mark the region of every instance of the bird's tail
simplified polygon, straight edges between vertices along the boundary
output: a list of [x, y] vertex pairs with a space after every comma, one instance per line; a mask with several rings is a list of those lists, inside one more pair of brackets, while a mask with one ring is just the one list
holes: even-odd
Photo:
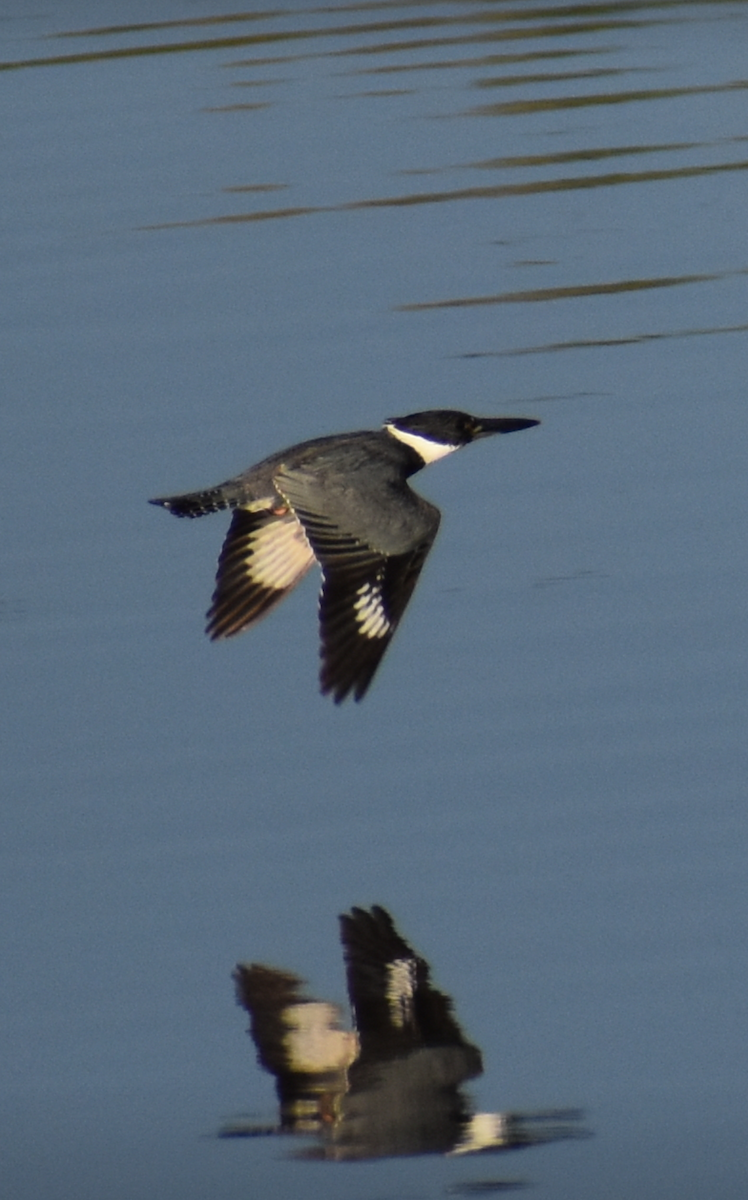
[[235, 507], [235, 501], [228, 499], [223, 488], [219, 487], [204, 491], [151, 499], [149, 503], [163, 507], [176, 516], [193, 518], [217, 511]]

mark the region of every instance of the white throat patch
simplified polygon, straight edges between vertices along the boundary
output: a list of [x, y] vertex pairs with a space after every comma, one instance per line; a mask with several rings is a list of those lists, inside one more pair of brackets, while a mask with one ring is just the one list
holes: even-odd
[[427, 464], [431, 463], [460, 448], [458, 445], [441, 444], [433, 441], [424, 436], [401, 430], [392, 424], [386, 424], [385, 429], [394, 437], [414, 449]]

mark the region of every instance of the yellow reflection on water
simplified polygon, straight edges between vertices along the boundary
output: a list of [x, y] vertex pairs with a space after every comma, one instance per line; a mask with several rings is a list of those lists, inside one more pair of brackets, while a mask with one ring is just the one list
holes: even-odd
[[423, 311], [444, 308], [467, 307], [512, 303], [533, 303], [663, 288], [713, 281], [725, 278], [729, 274], [736, 274], [741, 272], [707, 273], [623, 280], [523, 290], [510, 291], [484, 296], [462, 297], [399, 305], [395, 310], [404, 312]]
[[513, 357], [556, 352], [560, 351], [633, 345], [664, 340], [690, 339], [696, 337], [748, 332], [748, 323], [726, 326], [700, 327], [654, 332], [639, 333], [626, 336], [591, 339], [573, 339], [505, 350], [473, 352], [456, 356], [473, 358], [494, 357]]
[[575, 108], [645, 102], [748, 89], [748, 80], [734, 80], [712, 85], [641, 89], [627, 91], [556, 97], [503, 102], [491, 105], [479, 106], [467, 110], [466, 116], [507, 116]]
[[[281, 8], [190, 18], [95, 27], [57, 33], [45, 39], [121, 38], [166, 31], [263, 22], [276, 23], [276, 27], [264, 31], [189, 40], [154, 42], [57, 55], [46, 55], [0, 63], [0, 70], [79, 64], [133, 57], [220, 50], [292, 42], [302, 43], [321, 38], [381, 37], [412, 30], [435, 31], [471, 28], [469, 33], [452, 33], [393, 41], [379, 40], [337, 50], [326, 50], [327, 54], [368, 54], [406, 52], [437, 47], [533, 39], [555, 39], [681, 21], [680, 11], [693, 0], [663, 0], [659, 4], [619, 3], [554, 7], [529, 5], [509, 7], [477, 3], [475, 7], [456, 13], [435, 14], [433, 0], [403, 5], [400, 0], [388, 2], [311, 8], [298, 11]], [[324, 22], [332, 15], [390, 13], [387, 19], [328, 25]], [[308, 28], [297, 27], [300, 20], [309, 21]], [[417, 10], [410, 15], [402, 15], [404, 9]]]
[[734, 162], [656, 169], [649, 171], [620, 172], [530, 181], [521, 183], [467, 187], [457, 189], [413, 193], [387, 197], [375, 197], [331, 205], [311, 206], [298, 206], [202, 218], [192, 221], [172, 222], [143, 227], [149, 230], [243, 223], [327, 213], [400, 207], [470, 200], [481, 200], [631, 184], [679, 179], [696, 176], [706, 176], [718, 173], [748, 170], [748, 159]]

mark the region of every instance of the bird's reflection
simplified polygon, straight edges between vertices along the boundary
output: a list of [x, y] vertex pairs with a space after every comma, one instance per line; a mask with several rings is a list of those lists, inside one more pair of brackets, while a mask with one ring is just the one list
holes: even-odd
[[451, 998], [431, 985], [429, 966], [399, 934], [388, 911], [376, 905], [369, 910], [354, 908], [339, 919], [355, 1031], [344, 1030], [338, 1006], [303, 995], [304, 981], [292, 973], [258, 964], [240, 964], [234, 973], [238, 1002], [248, 1011], [259, 1063], [275, 1077], [280, 1109], [280, 1122], [269, 1127], [240, 1121], [223, 1127], [222, 1136], [254, 1136], [264, 1133], [316, 1135], [316, 1142], [303, 1156], [338, 1161], [431, 1153], [465, 1154], [509, 1149], [582, 1135], [579, 1110], [475, 1113], [462, 1085], [483, 1072], [480, 1049], [466, 1040], [454, 1014]]

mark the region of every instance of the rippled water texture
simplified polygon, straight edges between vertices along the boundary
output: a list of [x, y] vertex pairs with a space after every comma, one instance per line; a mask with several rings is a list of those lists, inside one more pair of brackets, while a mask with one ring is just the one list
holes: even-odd
[[[306, 1196], [335, 1200], [488, 1195], [524, 1185], [548, 1199], [743, 1200], [746, 1175], [746, 603], [748, 4], [737, 2], [586, 5], [472, 2], [299, 4], [226, 13], [207, 0], [69, 3], [5, 5], [0, 21], [2, 326], [2, 831], [0, 838], [3, 1185], [13, 1200], [131, 1200]], [[436, 406], [543, 419], [540, 428], [484, 442], [429, 468], [413, 485], [442, 511], [441, 528], [401, 627], [364, 702], [336, 707], [318, 694], [315, 576], [245, 637], [211, 645], [202, 633], [227, 514], [176, 522], [147, 499], [213, 485], [288, 444]], [[231, 978], [238, 962], [290, 992], [270, 1013], [273, 1036], [249, 1038]], [[373, 913], [387, 936], [362, 948], [363, 993], [338, 914]], [[302, 1040], [301, 1109], [277, 1090]], [[239, 997], [255, 1020], [255, 990]]]

